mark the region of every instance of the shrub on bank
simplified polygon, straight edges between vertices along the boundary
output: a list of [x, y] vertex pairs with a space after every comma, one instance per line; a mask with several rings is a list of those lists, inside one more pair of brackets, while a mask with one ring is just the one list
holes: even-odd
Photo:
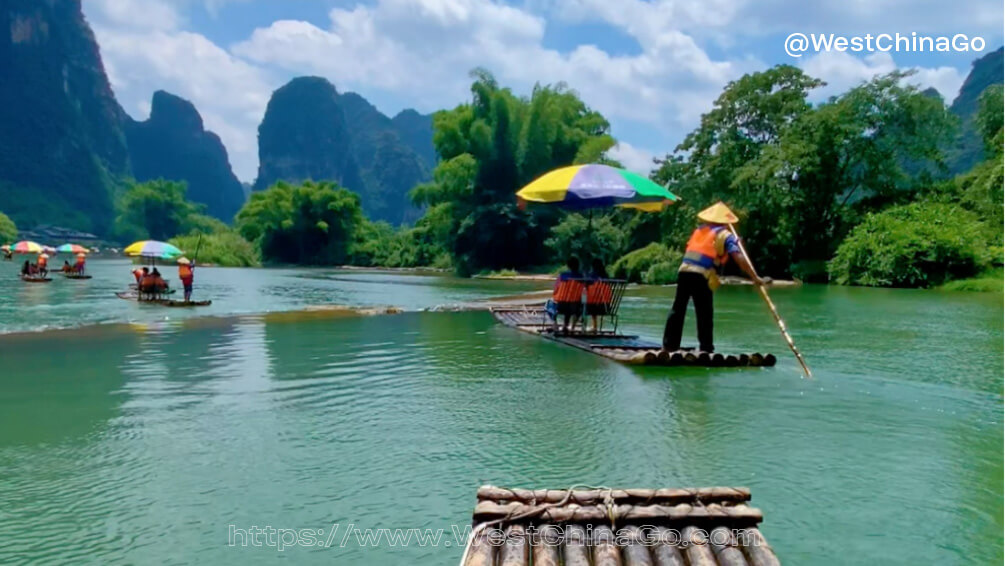
[[672, 283], [676, 281], [676, 271], [680, 264], [683, 255], [681, 251], [673, 250], [662, 244], [654, 242], [642, 248], [632, 251], [617, 260], [609, 271], [614, 277], [637, 283], [658, 284]]
[[667, 261], [661, 261], [650, 266], [642, 277], [642, 282], [649, 285], [666, 285], [676, 283], [680, 264]]
[[894, 207], [881, 213], [869, 215], [864, 222], [855, 227], [839, 247], [828, 268], [832, 281], [839, 284], [892, 287], [928, 287], [940, 285], [950, 280], [974, 276], [989, 264], [989, 247], [992, 235], [973, 213], [954, 205], [941, 203], [913, 203], [908, 205]]
[[[251, 267], [260, 265], [260, 256], [256, 247], [231, 229], [201, 236], [197, 233], [171, 238], [170, 243], [185, 251], [188, 257], [200, 263], [231, 267]], [[198, 252], [198, 257], [192, 257]]]

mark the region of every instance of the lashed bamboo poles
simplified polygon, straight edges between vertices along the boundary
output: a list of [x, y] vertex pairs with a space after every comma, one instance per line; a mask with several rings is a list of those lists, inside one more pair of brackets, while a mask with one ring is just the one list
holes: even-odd
[[[793, 340], [790, 335], [784, 322], [780, 316], [774, 304], [763, 285], [754, 283], [759, 293], [769, 308], [785, 340], [802, 367], [807, 378], [812, 378], [812, 374], [803, 357], [795, 345]], [[754, 273], [756, 276], [756, 271], [750, 258], [746, 251], [741, 239], [737, 233], [733, 224], [728, 224], [729, 229], [736, 239], [740, 249]]]

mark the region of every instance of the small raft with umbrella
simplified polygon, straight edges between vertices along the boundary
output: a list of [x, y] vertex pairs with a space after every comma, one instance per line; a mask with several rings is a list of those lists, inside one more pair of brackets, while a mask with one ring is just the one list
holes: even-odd
[[[560, 292], [556, 287], [555, 300], [558, 312], [569, 313], [578, 312], [584, 330], [562, 330], [543, 306], [496, 307], [491, 309], [493, 316], [505, 325], [533, 335], [567, 345], [628, 365], [754, 367], [775, 365], [775, 355], [757, 353], [727, 354], [682, 350], [671, 352], [663, 350], [661, 344], [617, 332], [618, 311], [626, 286], [625, 281], [607, 279], [591, 280], [568, 279], [558, 283], [565, 289]], [[601, 164], [566, 166], [546, 173], [519, 190], [516, 194], [520, 207], [530, 204], [556, 206], [569, 210], [592, 210], [598, 208], [627, 208], [649, 213], [659, 212], [680, 198], [651, 180], [635, 173]], [[592, 317], [599, 319], [599, 330], [585, 331], [586, 319]], [[602, 331], [604, 318], [613, 322], [613, 331]]]

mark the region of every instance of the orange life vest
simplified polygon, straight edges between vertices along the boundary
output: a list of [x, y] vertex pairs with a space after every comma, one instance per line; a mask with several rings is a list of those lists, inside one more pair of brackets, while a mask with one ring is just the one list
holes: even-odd
[[583, 283], [575, 280], [564, 280], [557, 283], [553, 293], [553, 299], [557, 302], [580, 302], [583, 289]]
[[193, 271], [190, 265], [182, 264], [179, 267], [179, 278], [183, 280], [187, 279], [191, 279], [193, 276]]
[[37, 262], [38, 267], [41, 268], [45, 268], [47, 264], [47, 258], [43, 257], [44, 256], [39, 256]]
[[700, 227], [693, 232], [687, 244], [685, 254], [685, 260], [701, 267], [712, 268], [722, 265], [728, 257], [724, 250], [721, 255], [715, 246], [722, 229], [717, 229], [711, 226], [706, 225]]

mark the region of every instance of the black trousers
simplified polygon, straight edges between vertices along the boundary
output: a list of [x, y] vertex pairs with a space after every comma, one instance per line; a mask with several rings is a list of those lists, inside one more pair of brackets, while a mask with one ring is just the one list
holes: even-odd
[[714, 352], [713, 335], [713, 293], [708, 284], [707, 278], [702, 274], [690, 272], [681, 272], [678, 276], [675, 299], [665, 324], [663, 340], [663, 348], [669, 351], [680, 350], [684, 322], [687, 310], [688, 302], [693, 299], [696, 313], [699, 347], [701, 351]]

